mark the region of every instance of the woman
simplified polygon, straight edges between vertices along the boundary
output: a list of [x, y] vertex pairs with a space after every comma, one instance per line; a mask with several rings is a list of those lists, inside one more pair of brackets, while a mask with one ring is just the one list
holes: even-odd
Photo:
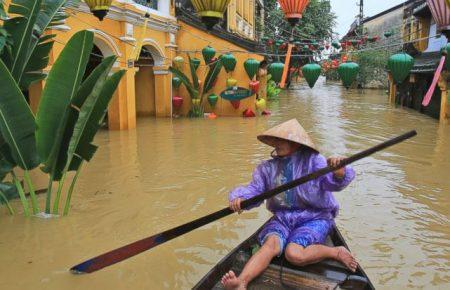
[[[339, 206], [332, 193], [343, 190], [354, 178], [355, 174], [352, 168], [348, 166], [282, 193], [268, 200], [266, 204], [268, 209], [273, 213], [273, 217], [260, 233], [258, 238], [261, 245], [260, 249], [247, 263], [239, 277], [232, 271], [225, 274], [222, 279], [222, 283], [226, 289], [246, 289], [247, 285], [267, 268], [273, 258], [284, 254], [287, 260], [294, 265], [302, 266], [318, 262], [325, 259], [334, 259], [342, 263], [354, 272], [357, 267], [357, 262], [350, 252], [344, 247], [328, 247], [323, 245], [334, 224], [334, 220], [338, 213]], [[254, 173], [252, 182], [247, 186], [237, 188], [230, 193], [229, 197], [231, 210], [241, 213], [241, 202], [269, 190], [330, 165], [336, 167], [341, 163], [342, 158], [331, 158], [327, 160], [319, 153], [311, 139], [297, 120], [293, 119], [271, 129], [257, 138], [262, 142], [273, 147], [272, 159], [264, 162], [257, 167]]]

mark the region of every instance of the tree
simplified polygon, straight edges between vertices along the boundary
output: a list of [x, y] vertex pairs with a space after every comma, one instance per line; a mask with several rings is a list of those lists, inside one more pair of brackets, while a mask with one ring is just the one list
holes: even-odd
[[[331, 10], [331, 5], [329, 0], [311, 0], [302, 17], [299, 24], [294, 28], [294, 36], [295, 40], [305, 41], [312, 39], [332, 39], [334, 32], [333, 30], [336, 23], [336, 15]], [[280, 8], [276, 0], [265, 0], [265, 10], [268, 11], [265, 16], [265, 35], [270, 38], [275, 39], [281, 39], [279, 38], [289, 39], [291, 35], [291, 27], [284, 17], [284, 13]]]

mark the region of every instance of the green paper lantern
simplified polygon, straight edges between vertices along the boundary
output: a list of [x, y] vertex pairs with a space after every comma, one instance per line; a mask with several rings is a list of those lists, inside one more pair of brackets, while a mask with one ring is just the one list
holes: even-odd
[[284, 69], [284, 64], [280, 62], [275, 62], [270, 65], [268, 70], [269, 74], [271, 74], [273, 80], [277, 83], [281, 82], [282, 77]]
[[182, 82], [180, 78], [178, 77], [173, 77], [172, 80], [172, 84], [175, 89], [177, 89], [181, 86]]
[[201, 63], [201, 60], [197, 58], [193, 58], [192, 60], [191, 58], [192, 63], [193, 63], [195, 70], [199, 70], [198, 69]]
[[392, 36], [393, 34], [393, 32], [391, 31], [386, 31], [384, 34], [385, 37], [388, 38]]
[[244, 67], [246, 72], [250, 79], [250, 80], [254, 80], [253, 79], [257, 73], [260, 65], [260, 62], [252, 58], [248, 58], [244, 63]]
[[406, 53], [399, 53], [394, 55], [393, 55], [389, 58], [388, 63], [388, 69], [391, 73], [395, 83], [399, 84], [403, 82], [408, 76], [409, 75], [414, 64], [414, 60], [413, 57]]
[[178, 56], [173, 59], [173, 66], [178, 69], [181, 70], [183, 67], [184, 62], [184, 58], [180, 56]]
[[321, 66], [317, 64], [306, 64], [308, 65], [304, 65], [302, 69], [303, 74], [310, 88], [313, 88], [321, 73]]
[[338, 71], [339, 77], [340, 77], [343, 83], [344, 87], [349, 88], [356, 79], [357, 76], [360, 68], [358, 64], [353, 62], [347, 62], [340, 65], [339, 64]]
[[220, 59], [225, 69], [228, 73], [234, 71], [237, 63], [237, 61], [233, 54], [229, 53], [228, 53], [221, 56]]
[[216, 50], [212, 47], [210, 46], [206, 46], [208, 47], [203, 48], [202, 53], [205, 63], [205, 64], [209, 64], [212, 58], [214, 58], [216, 54]]
[[219, 97], [215, 94], [210, 94], [208, 97], [208, 102], [212, 108], [214, 108], [218, 101]]
[[335, 49], [340, 49], [341, 47], [340, 43], [338, 41], [334, 41], [333, 40], [332, 45]]

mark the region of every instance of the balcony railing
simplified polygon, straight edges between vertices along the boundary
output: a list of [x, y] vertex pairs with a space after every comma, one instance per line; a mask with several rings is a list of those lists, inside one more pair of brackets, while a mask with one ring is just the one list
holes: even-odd
[[158, 9], [158, 1], [156, 0], [132, 0], [136, 3], [156, 10]]

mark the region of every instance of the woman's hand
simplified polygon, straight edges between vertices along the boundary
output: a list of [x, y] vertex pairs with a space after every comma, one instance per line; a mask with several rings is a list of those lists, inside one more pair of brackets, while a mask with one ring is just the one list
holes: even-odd
[[[328, 166], [335, 167], [335, 168], [339, 166], [340, 164], [345, 158], [341, 157], [332, 157], [327, 160]], [[335, 171], [334, 172], [335, 177], [339, 178], [341, 179], [345, 177], [345, 167], [342, 168]]]
[[243, 213], [242, 212], [241, 205], [242, 200], [241, 198], [237, 198], [233, 200], [229, 203], [229, 205], [230, 209], [239, 214]]

